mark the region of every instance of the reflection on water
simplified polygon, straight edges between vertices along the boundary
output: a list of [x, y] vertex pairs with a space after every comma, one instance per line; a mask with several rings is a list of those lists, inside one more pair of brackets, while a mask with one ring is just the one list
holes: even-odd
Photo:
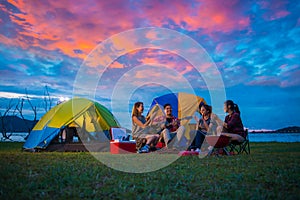
[[300, 142], [300, 133], [249, 133], [249, 138], [250, 142]]
[[[2, 133], [0, 133], [0, 141], [11, 142], [9, 141], [18, 142], [25, 142], [25, 137], [29, 134], [27, 133], [12, 133], [12, 135], [10, 137], [11, 140], [6, 140], [2, 137]], [[9, 135], [10, 135], [10, 133], [6, 134]]]
[[[300, 133], [249, 133], [249, 138], [250, 142], [300, 142]], [[25, 142], [25, 137], [29, 134], [27, 133], [15, 133], [9, 138], [13, 141], [20, 142]], [[2, 135], [0, 132], [0, 141], [4, 141], [2, 137]], [[4, 140], [7, 141], [11, 141], [9, 140]]]

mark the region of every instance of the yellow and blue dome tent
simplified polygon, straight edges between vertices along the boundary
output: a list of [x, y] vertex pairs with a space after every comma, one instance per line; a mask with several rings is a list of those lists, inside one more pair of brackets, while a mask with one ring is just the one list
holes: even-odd
[[51, 142], [54, 138], [58, 138], [58, 136], [65, 127], [76, 127], [76, 129], [80, 130], [78, 135], [83, 142], [88, 142], [92, 140], [97, 141], [97, 140], [103, 142], [103, 140], [109, 141], [109, 131], [111, 127], [120, 127], [119, 123], [113, 115], [107, 108], [100, 104], [94, 101], [88, 99], [82, 98], [75, 98], [57, 105], [48, 111], [39, 121], [35, 126], [29, 135], [23, 147], [25, 149], [37, 149], [35, 148], [45, 149]]
[[187, 93], [181, 92], [177, 92], [179, 93], [170, 93], [154, 98], [151, 104], [150, 109], [150, 111], [152, 107], [157, 104], [161, 106], [162, 107], [167, 103], [171, 104], [174, 116], [181, 119], [185, 117], [194, 115], [194, 113], [199, 110], [198, 109], [200, 103], [206, 104], [206, 101], [202, 97]]

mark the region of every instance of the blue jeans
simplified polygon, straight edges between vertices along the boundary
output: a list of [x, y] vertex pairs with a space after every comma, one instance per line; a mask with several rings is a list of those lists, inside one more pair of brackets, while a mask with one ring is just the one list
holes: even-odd
[[199, 130], [197, 130], [196, 135], [190, 147], [192, 149], [197, 149], [197, 148], [201, 149], [201, 147], [204, 141], [206, 134], [207, 133]]

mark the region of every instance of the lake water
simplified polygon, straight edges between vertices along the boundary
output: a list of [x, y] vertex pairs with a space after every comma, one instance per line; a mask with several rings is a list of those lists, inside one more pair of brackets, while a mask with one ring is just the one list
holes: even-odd
[[[250, 142], [300, 142], [300, 133], [249, 133], [249, 138]], [[25, 139], [24, 139], [27, 135], [29, 133], [14, 133], [11, 137], [12, 140], [18, 142], [25, 142]], [[0, 132], [0, 141], [4, 141], [2, 137], [2, 135]]]
[[[12, 141], [19, 142], [25, 142], [25, 137], [29, 134], [27, 133], [13, 133], [11, 137], [10, 138], [11, 140], [4, 140], [3, 136], [2, 138], [2, 133], [0, 133], [0, 141], [5, 141], [10, 142], [12, 139]], [[9, 135], [8, 133], [7, 135]]]
[[300, 142], [300, 133], [249, 133], [249, 138], [250, 142]]

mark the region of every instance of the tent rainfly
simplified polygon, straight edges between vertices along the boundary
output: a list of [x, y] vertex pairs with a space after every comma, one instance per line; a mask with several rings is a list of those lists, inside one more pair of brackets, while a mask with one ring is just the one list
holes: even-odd
[[[202, 97], [187, 93], [181, 92], [177, 93], [170, 93], [154, 98], [151, 104], [149, 114], [157, 104], [161, 107], [168, 103], [172, 106], [172, 114], [176, 117], [180, 119], [184, 119], [184, 118], [193, 116], [198, 110], [199, 105], [202, 104], [206, 104], [206, 101]], [[189, 124], [190, 120], [183, 120], [185, 121], [181, 121], [181, 125], [185, 126], [185, 136], [188, 140], [192, 140], [190, 134], [189, 136], [190, 128]]]
[[58, 141], [59, 137], [61, 137], [62, 131], [65, 127], [70, 128], [76, 128], [76, 132], [79, 140], [83, 143], [98, 142], [109, 142], [109, 131], [111, 127], [121, 127], [116, 119], [108, 109], [102, 105], [96, 102], [83, 98], [75, 98], [57, 105], [48, 111], [39, 121], [35, 126], [29, 135], [23, 147], [25, 149], [46, 149], [48, 145], [56, 139]]

